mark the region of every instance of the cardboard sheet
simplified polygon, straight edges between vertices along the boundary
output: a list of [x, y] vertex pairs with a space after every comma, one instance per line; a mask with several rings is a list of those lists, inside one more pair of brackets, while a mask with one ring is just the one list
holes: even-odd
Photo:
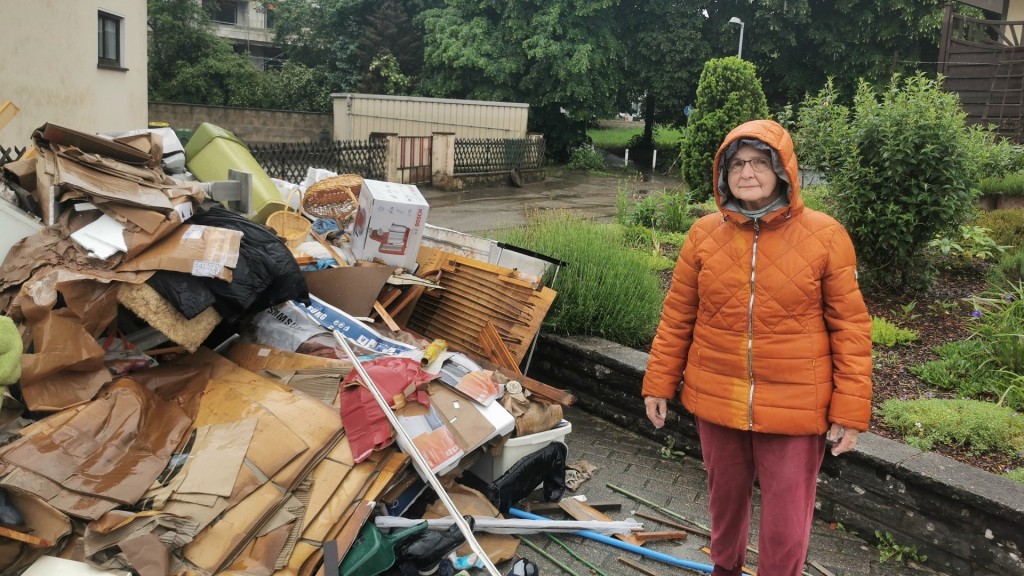
[[382, 266], [359, 266], [328, 269], [304, 273], [310, 294], [314, 295], [325, 302], [353, 316], [364, 317], [369, 315], [381, 290], [394, 271], [394, 267]]
[[133, 164], [145, 164], [151, 161], [151, 155], [130, 146], [93, 134], [89, 134], [47, 122], [33, 134], [34, 139], [42, 139], [55, 144], [74, 146], [84, 151], [110, 157], [125, 162]]
[[185, 224], [176, 228], [171, 234], [146, 250], [138, 256], [122, 264], [117, 270], [127, 271], [169, 270], [190, 274], [194, 276], [215, 278], [230, 282], [232, 277], [232, 269], [237, 266], [242, 232], [235, 230], [198, 225]]
[[197, 430], [193, 461], [184, 480], [179, 488], [179, 492], [212, 494], [225, 497], [230, 496], [249, 445], [255, 433], [257, 418], [247, 418], [218, 425], [205, 426]]
[[[161, 399], [129, 378], [122, 378], [111, 386], [102, 396], [74, 414], [70, 420], [49, 434], [37, 434], [16, 441], [0, 452], [0, 461], [35, 473], [61, 485], [62, 493], [99, 497], [124, 504], [135, 504], [164, 468], [174, 450], [191, 423], [187, 415], [175, 404]], [[74, 516], [80, 513], [75, 507], [64, 505], [63, 512]]]
[[[69, 518], [30, 493], [15, 489], [8, 489], [8, 497], [11, 502], [22, 514], [26, 524], [23, 531], [54, 544], [49, 548], [33, 547], [14, 540], [0, 539], [0, 573], [12, 574], [34, 562], [45, 554], [50, 552], [71, 533], [71, 524]], [[52, 572], [48, 574], [58, 574], [58, 572]]]

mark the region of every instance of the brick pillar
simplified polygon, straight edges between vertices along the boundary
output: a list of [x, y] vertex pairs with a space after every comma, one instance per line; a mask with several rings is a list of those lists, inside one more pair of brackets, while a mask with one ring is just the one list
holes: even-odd
[[454, 179], [454, 161], [455, 155], [454, 151], [455, 133], [443, 132], [433, 132], [432, 137], [432, 187], [448, 190], [452, 190]]

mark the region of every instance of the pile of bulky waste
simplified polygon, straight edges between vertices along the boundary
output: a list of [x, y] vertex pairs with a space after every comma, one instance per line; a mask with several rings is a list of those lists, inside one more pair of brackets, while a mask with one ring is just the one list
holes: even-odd
[[[544, 281], [557, 261], [427, 224], [428, 206], [415, 186], [310, 168], [305, 182], [273, 181], [253, 162], [210, 161], [220, 150], [240, 154], [229, 134], [214, 128], [183, 146], [169, 128], [142, 130], [110, 138], [47, 123], [34, 132], [29, 153], [0, 169], [5, 255], [0, 270], [0, 573], [7, 574], [169, 574], [292, 575], [353, 575], [470, 570], [496, 574], [495, 563], [510, 563], [512, 573], [537, 574], [535, 565], [517, 556], [517, 533], [581, 529], [580, 523], [509, 518], [528, 496], [558, 502], [566, 488], [566, 435], [572, 429], [561, 411], [574, 397], [522, 374], [555, 293]], [[638, 529], [632, 521], [585, 524], [610, 535]]]

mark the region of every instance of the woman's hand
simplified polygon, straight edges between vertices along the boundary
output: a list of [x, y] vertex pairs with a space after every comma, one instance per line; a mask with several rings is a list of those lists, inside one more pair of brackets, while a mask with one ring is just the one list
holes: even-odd
[[656, 429], [662, 428], [665, 424], [667, 410], [667, 399], [651, 396], [645, 396], [644, 402], [648, 419], [653, 423]]
[[855, 450], [857, 439], [859, 432], [854, 429], [848, 429], [834, 422], [826, 435], [826, 440], [832, 444], [831, 452], [833, 456], [837, 456], [843, 453]]

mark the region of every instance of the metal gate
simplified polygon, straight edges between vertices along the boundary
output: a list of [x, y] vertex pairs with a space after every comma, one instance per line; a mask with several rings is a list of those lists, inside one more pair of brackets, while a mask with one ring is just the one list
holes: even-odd
[[399, 147], [400, 151], [398, 169], [399, 182], [419, 185], [429, 185], [432, 181], [432, 136], [411, 137], [402, 135], [399, 139]]

